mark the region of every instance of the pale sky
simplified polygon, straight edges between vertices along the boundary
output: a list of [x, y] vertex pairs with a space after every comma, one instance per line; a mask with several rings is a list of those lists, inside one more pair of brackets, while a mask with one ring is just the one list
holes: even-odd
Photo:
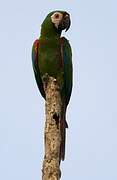
[[56, 1], [22, 0], [18, 1], [14, 0], [5, 0], [0, 3], [0, 80], [0, 169], [0, 180], [41, 180], [41, 171], [44, 152], [43, 141], [44, 119], [44, 101], [38, 91], [34, 77], [32, 68], [31, 55], [32, 43], [40, 35], [40, 26], [46, 15], [53, 10], [65, 10], [70, 13], [72, 22], [70, 30], [66, 33], [62, 34], [69, 39], [73, 52], [74, 78], [74, 86], [70, 103], [67, 114], [67, 118], [69, 126], [67, 133], [66, 158], [61, 167], [62, 171], [62, 180], [70, 179], [87, 180], [117, 180], [117, 0], [81, 0], [77, 1], [63, 0]]

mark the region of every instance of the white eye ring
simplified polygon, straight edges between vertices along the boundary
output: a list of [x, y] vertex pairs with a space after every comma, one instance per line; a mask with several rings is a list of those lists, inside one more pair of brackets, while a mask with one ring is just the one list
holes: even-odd
[[51, 20], [53, 24], [54, 24], [57, 29], [63, 17], [63, 14], [59, 12], [55, 12], [51, 17]]

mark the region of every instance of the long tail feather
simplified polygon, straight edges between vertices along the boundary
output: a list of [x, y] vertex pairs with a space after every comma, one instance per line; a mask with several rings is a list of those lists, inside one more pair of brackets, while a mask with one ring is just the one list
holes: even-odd
[[65, 150], [66, 136], [66, 128], [62, 128], [61, 131], [61, 140], [60, 153], [61, 158], [64, 162], [65, 156]]
[[63, 160], [64, 162], [65, 156], [65, 150], [66, 136], [66, 128], [68, 128], [68, 125], [66, 121], [66, 108], [63, 108], [62, 116], [60, 125], [61, 131], [61, 139], [60, 152], [60, 161]]

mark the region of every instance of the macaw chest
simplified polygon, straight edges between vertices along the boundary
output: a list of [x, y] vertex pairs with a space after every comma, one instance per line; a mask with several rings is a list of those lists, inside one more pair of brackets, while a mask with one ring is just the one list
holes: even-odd
[[61, 73], [63, 70], [63, 64], [62, 60], [63, 61], [61, 52], [61, 48], [59, 43], [53, 43], [49, 42], [51, 43], [41, 43], [39, 47], [38, 60], [39, 67], [41, 75], [45, 75], [43, 74], [47, 73], [51, 76], [57, 77], [59, 73]]

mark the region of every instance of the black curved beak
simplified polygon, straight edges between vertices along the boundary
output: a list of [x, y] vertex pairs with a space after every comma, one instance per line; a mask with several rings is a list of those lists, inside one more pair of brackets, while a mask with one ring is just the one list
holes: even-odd
[[65, 30], [66, 28], [65, 32], [68, 31], [69, 27], [70, 29], [71, 21], [69, 16], [65, 18], [65, 25], [66, 27]]
[[65, 33], [70, 27], [71, 23], [70, 16], [68, 14], [64, 16], [61, 22], [58, 27], [58, 29], [63, 30], [65, 30]]

